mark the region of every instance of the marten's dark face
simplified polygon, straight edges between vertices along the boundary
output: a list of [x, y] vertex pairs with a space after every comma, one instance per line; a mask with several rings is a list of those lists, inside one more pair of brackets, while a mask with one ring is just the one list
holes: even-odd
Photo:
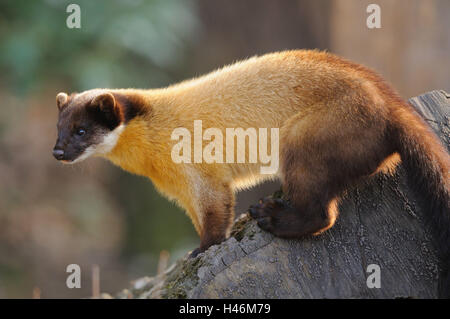
[[92, 155], [100, 155], [109, 153], [117, 142], [123, 127], [123, 116], [119, 107], [116, 103], [113, 94], [101, 90], [94, 90], [85, 92], [81, 94], [74, 94], [70, 96], [64, 93], [57, 94], [57, 104], [59, 111], [59, 117], [57, 125], [58, 133], [56, 144], [53, 150], [53, 154], [56, 159], [65, 163], [74, 163], [85, 159]]

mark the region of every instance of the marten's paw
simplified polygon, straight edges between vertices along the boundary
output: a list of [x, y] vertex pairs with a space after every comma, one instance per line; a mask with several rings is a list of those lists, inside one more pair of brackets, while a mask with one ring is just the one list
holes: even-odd
[[250, 206], [249, 210], [250, 216], [256, 220], [259, 227], [264, 230], [272, 233], [276, 236], [285, 237], [293, 237], [292, 232], [297, 230], [291, 223], [293, 219], [297, 219], [297, 215], [294, 211], [293, 207], [290, 206], [287, 201], [279, 198], [266, 197], [258, 202], [258, 204]]
[[194, 249], [190, 254], [188, 257], [189, 258], [194, 258], [198, 256], [199, 254], [203, 252], [200, 248], [199, 246], [198, 248]]
[[255, 219], [260, 228], [271, 233], [276, 236], [286, 238], [300, 238], [307, 235], [315, 235], [319, 234], [333, 225], [334, 220], [319, 211], [312, 212], [302, 211], [292, 205], [287, 201], [281, 199], [269, 197], [259, 201], [259, 204], [251, 206], [249, 210], [251, 217]]

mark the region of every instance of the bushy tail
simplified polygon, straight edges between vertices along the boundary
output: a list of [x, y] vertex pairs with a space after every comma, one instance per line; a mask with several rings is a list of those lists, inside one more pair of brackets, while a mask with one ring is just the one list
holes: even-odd
[[407, 170], [413, 186], [422, 194], [429, 205], [428, 212], [428, 218], [437, 235], [439, 248], [442, 254], [442, 271], [439, 285], [440, 296], [450, 298], [450, 156], [438, 137], [435, 134], [431, 128], [412, 106], [405, 103], [396, 110], [392, 119], [392, 123], [397, 134], [397, 148], [401, 156], [403, 164]]

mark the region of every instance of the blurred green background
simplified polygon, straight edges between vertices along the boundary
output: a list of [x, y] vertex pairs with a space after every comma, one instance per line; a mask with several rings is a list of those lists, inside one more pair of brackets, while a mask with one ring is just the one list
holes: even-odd
[[[396, 87], [405, 98], [434, 89], [445, 89], [450, 92], [450, 76], [448, 59], [450, 55], [450, 0], [376, 0], [382, 10], [382, 29], [370, 30], [366, 27], [366, 7], [374, 1], [356, 0], [257, 0], [241, 1], [183, 0], [47, 1], [1, 0], [0, 8], [0, 298], [31, 297], [36, 286], [41, 292], [41, 297], [71, 298], [91, 296], [91, 266], [98, 263], [101, 271], [101, 291], [114, 293], [128, 286], [128, 282], [141, 276], [155, 275], [161, 251], [169, 251], [171, 262], [198, 246], [198, 239], [190, 221], [181, 210], [158, 194], [148, 180], [124, 172], [104, 160], [92, 159], [75, 166], [63, 166], [52, 159], [51, 150], [56, 138], [56, 94], [61, 91], [70, 92], [100, 87], [159, 87], [207, 72], [221, 66], [256, 54], [293, 48], [313, 48], [326, 49], [376, 69]], [[251, 202], [277, 189], [278, 183], [269, 183], [238, 195], [237, 213], [243, 212]], [[73, 263], [82, 267], [82, 289], [66, 288], [66, 266]], [[81, 6], [81, 29], [66, 28], [66, 8], [71, 2]]]

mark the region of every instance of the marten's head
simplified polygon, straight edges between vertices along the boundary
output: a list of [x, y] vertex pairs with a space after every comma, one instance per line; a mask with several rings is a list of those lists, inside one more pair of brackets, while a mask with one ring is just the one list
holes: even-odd
[[97, 155], [106, 154], [114, 148], [121, 133], [124, 128], [125, 119], [124, 108], [116, 99], [115, 95], [107, 90], [100, 89], [96, 89], [77, 94], [73, 94], [69, 96], [65, 93], [59, 93], [56, 98], [57, 106], [59, 110], [59, 117], [57, 125], [58, 133], [58, 137], [53, 152], [55, 158], [65, 163], [74, 163], [85, 159], [92, 155]]

